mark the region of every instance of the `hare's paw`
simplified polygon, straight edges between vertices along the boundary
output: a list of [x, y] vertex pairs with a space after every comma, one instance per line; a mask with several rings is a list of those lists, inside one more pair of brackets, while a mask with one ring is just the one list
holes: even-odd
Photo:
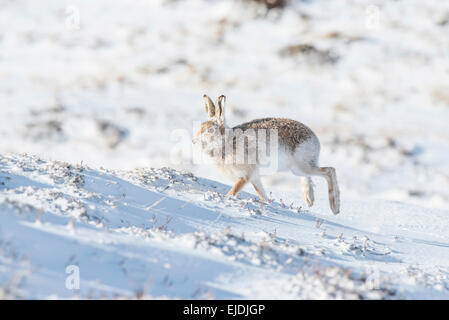
[[332, 212], [336, 215], [340, 212], [340, 193], [338, 189], [334, 190], [334, 191], [330, 200], [330, 204]]
[[308, 206], [311, 207], [313, 205], [314, 201], [314, 192], [312, 187], [302, 191], [303, 195], [303, 197]]
[[301, 181], [302, 187], [302, 193], [304, 201], [306, 202], [309, 207], [310, 207], [313, 205], [314, 201], [314, 192], [312, 182], [310, 178], [311, 177], [302, 177]]

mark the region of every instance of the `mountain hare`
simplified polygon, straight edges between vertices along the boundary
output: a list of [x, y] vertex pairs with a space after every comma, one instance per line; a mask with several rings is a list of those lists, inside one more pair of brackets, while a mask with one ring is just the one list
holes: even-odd
[[[229, 129], [225, 122], [224, 111], [226, 97], [222, 95], [217, 100], [215, 105], [208, 96], [204, 95], [205, 106], [209, 121], [204, 122], [194, 137], [193, 143], [201, 142], [202, 149], [210, 156], [223, 174], [236, 182], [227, 195], [237, 195], [247, 183], [251, 182], [260, 199], [264, 201], [267, 197], [260, 179], [260, 175], [262, 159], [258, 151], [265, 147], [270, 154], [275, 153], [277, 162], [276, 171], [291, 171], [294, 175], [301, 176], [302, 194], [309, 207], [313, 205], [314, 199], [314, 193], [310, 176], [322, 176], [327, 180], [330, 206], [334, 214], [338, 214], [340, 207], [339, 191], [335, 169], [331, 167], [319, 167], [318, 162], [320, 150], [320, 144], [318, 139], [311, 129], [298, 121], [282, 118], [267, 118], [254, 120]], [[277, 137], [274, 147], [257, 139], [251, 139], [247, 132], [256, 132], [257, 137], [271, 135]], [[243, 148], [239, 148], [246, 154], [239, 158], [237, 145], [238, 141], [243, 141]]]

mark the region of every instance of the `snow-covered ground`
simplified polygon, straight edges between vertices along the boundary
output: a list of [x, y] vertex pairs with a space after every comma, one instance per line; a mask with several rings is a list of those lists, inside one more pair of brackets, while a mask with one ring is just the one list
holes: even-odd
[[[449, 2], [436, 0], [368, 1], [321, 0], [291, 1], [285, 8], [266, 11], [264, 6], [248, 0], [215, 0], [61, 1], [0, 1], [0, 286], [7, 297], [119, 296], [249, 298], [270, 297], [301, 298], [361, 297], [448, 298], [449, 231]], [[198, 122], [205, 119], [202, 95], [227, 95], [226, 118], [232, 126], [258, 117], [277, 116], [301, 120], [316, 132], [322, 143], [321, 164], [336, 167], [342, 195], [341, 215], [332, 216], [327, 203], [325, 182], [316, 177], [316, 205], [306, 211], [297, 177], [285, 173], [262, 178], [275, 201], [261, 207], [245, 193], [240, 200], [222, 198], [232, 182], [223, 178], [211, 165], [192, 163], [191, 137]], [[67, 289], [65, 267], [71, 265], [80, 266], [81, 285], [79, 293]], [[16, 155], [26, 152], [44, 160]], [[67, 161], [71, 167], [53, 161]], [[181, 174], [174, 169], [196, 174]]]
[[[312, 210], [299, 208], [295, 193], [283, 194], [283, 200], [274, 198], [270, 204], [260, 204], [253, 195], [245, 193], [238, 198], [227, 199], [224, 195], [229, 186], [167, 168], [157, 169], [142, 168], [128, 171], [95, 170], [85, 166], [58, 162], [47, 162], [31, 156], [0, 157], [0, 271], [0, 296], [8, 298], [73, 298], [272, 298], [348, 299], [413, 298], [449, 298], [449, 277], [448, 212], [387, 201], [371, 201], [346, 198], [342, 215], [333, 217], [326, 206], [318, 206]], [[80, 279], [79, 288], [71, 279], [78, 274]], [[319, 203], [326, 203], [324, 197], [318, 197]]]

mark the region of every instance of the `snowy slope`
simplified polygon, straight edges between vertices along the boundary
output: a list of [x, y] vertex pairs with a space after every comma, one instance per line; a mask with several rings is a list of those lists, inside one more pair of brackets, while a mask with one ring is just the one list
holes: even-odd
[[[0, 156], [0, 297], [7, 298], [264, 298], [310, 299], [449, 298], [449, 241], [447, 212], [389, 201], [344, 199], [341, 215], [333, 216], [327, 206], [324, 190], [317, 190], [317, 204], [310, 210], [299, 208], [301, 201], [296, 194], [284, 194], [283, 200], [275, 199], [270, 203], [260, 204], [252, 194], [244, 193], [238, 198], [227, 198], [223, 195], [231, 187], [168, 168], [125, 171], [95, 170], [83, 165], [44, 161], [35, 156]], [[68, 266], [79, 266], [80, 289], [68, 290], [66, 284]]]

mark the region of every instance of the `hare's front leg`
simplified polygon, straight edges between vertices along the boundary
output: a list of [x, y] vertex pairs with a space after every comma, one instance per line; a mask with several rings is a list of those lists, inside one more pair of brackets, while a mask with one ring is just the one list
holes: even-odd
[[260, 178], [257, 177], [252, 179], [252, 184], [261, 201], [265, 201], [268, 199], [267, 197], [261, 181]]
[[239, 178], [237, 181], [228, 193], [227, 195], [230, 196], [234, 196], [238, 194], [243, 188], [248, 181], [248, 179], [243, 178]]

